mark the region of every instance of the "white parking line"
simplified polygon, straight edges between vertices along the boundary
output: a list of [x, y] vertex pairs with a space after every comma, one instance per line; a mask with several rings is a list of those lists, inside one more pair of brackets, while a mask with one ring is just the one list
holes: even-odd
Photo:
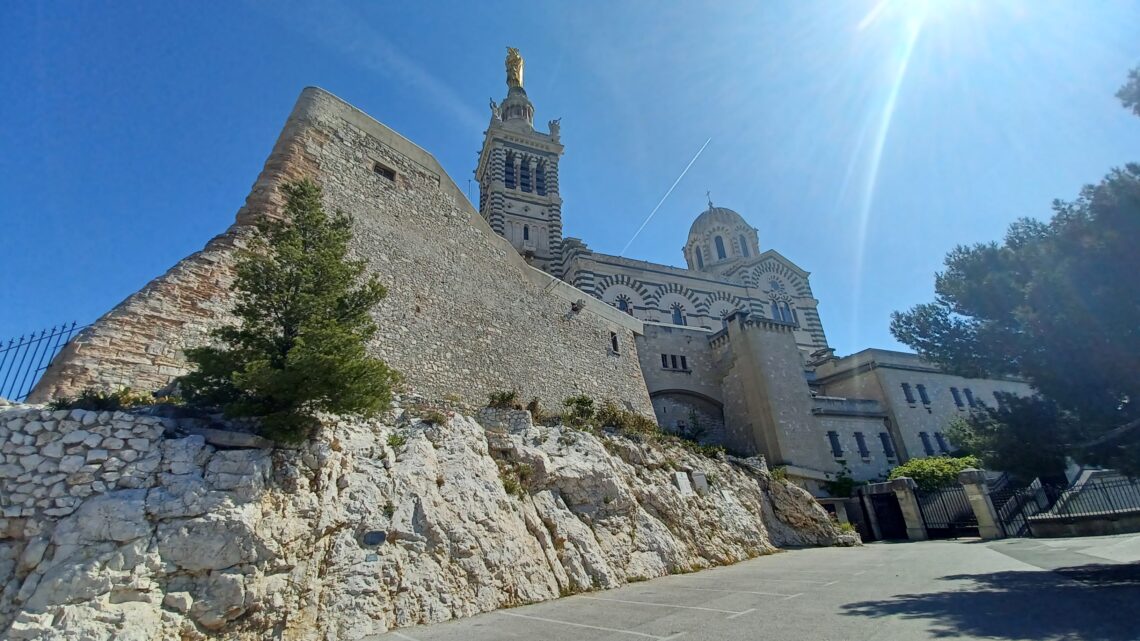
[[680, 609], [697, 610], [721, 613], [737, 615], [745, 613], [739, 611], [711, 608], [696, 606], [688, 606], [649, 602], [626, 600], [594, 597], [582, 596], [578, 596], [577, 599], [582, 599], [599, 601], [616, 602], [625, 604], [629, 604]]
[[408, 641], [419, 641], [413, 637], [407, 635], [396, 631], [391, 631], [388, 633], [403, 640]]
[[728, 619], [734, 619], [745, 614], [755, 611], [755, 608], [751, 608], [749, 609], [744, 611], [737, 614], [731, 615], [726, 618]]
[[747, 577], [748, 581], [788, 582], [792, 582], [813, 584], [824, 585], [828, 585], [835, 582], [828, 583], [820, 580], [797, 579], [787, 578], [778, 578], [756, 577]]
[[497, 614], [514, 617], [539, 621], [556, 624], [595, 630], [619, 633], [662, 641], [668, 641], [681, 636], [685, 632], [681, 632], [665, 637], [633, 631], [564, 621], [503, 611], [499, 611]]
[[719, 592], [745, 594], [768, 596], [774, 596], [787, 597], [787, 594], [770, 592], [758, 591], [719, 589], [690, 587], [670, 586], [675, 589], [698, 591]]

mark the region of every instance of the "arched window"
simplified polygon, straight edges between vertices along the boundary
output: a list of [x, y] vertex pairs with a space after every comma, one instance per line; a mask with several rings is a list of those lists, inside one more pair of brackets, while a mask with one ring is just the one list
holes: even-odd
[[523, 240], [529, 240], [529, 226], [524, 224], [523, 227]]
[[695, 256], [698, 269], [703, 269], [704, 265], [703, 256], [700, 247], [695, 247]]
[[537, 166], [535, 175], [536, 193], [539, 195], [546, 195], [546, 177], [545, 175], [546, 165], [545, 161], [540, 161]]
[[624, 312], [629, 313], [629, 302], [623, 297], [619, 297], [616, 302], [617, 307], [620, 311]]
[[515, 153], [508, 153], [505, 158], [504, 173], [504, 184], [507, 189], [514, 189], [517, 185], [517, 178], [515, 172]]
[[717, 253], [718, 259], [722, 260], [726, 258], [726, 252], [723, 240], [721, 236], [716, 236], [714, 240]]
[[530, 159], [523, 155], [520, 165], [520, 186], [522, 191], [527, 192], [532, 192], [532, 176], [530, 163]]
[[677, 302], [672, 305], [672, 323], [675, 325], [686, 325], [686, 320], [683, 306]]
[[742, 233], [739, 238], [740, 243], [741, 253], [743, 257], [749, 257], [750, 254], [746, 238]]

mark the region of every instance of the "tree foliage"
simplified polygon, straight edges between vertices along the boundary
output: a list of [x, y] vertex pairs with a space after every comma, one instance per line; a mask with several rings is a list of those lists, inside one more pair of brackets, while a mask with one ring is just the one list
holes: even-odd
[[1140, 116], [1140, 67], [1130, 70], [1126, 83], [1121, 87], [1116, 96], [1123, 104], [1127, 108], [1133, 111], [1135, 115]]
[[187, 349], [188, 360], [198, 367], [179, 381], [188, 402], [222, 408], [229, 416], [259, 416], [264, 434], [278, 440], [297, 441], [308, 437], [317, 425], [316, 412], [375, 414], [388, 406], [397, 375], [385, 363], [366, 354], [366, 343], [378, 329], [368, 313], [387, 293], [374, 275], [361, 280], [365, 262], [347, 258], [352, 230], [351, 218], [340, 212], [327, 216], [321, 206], [321, 189], [309, 179], [283, 186], [287, 199], [285, 220], [268, 220], [259, 225], [260, 233], [240, 256], [232, 289], [237, 297], [234, 312], [240, 323], [220, 328], [211, 334], [219, 345]]
[[1060, 410], [1055, 403], [1043, 398], [1020, 398], [1005, 394], [999, 407], [976, 411], [967, 419], [957, 419], [951, 423], [946, 432], [951, 441], [959, 446], [961, 452], [979, 457], [987, 468], [1005, 471], [1026, 482], [1040, 477], [1044, 480], [1064, 475], [1066, 450], [1063, 444], [1072, 441], [1079, 428], [1071, 415]]
[[939, 456], [913, 459], [892, 469], [888, 477], [890, 479], [905, 477], [913, 479], [920, 490], [931, 491], [956, 484], [959, 472], [968, 468], [981, 468], [981, 462], [977, 457], [971, 456], [954, 457], [948, 456]]
[[[1109, 174], [1099, 184], [1085, 187], [1074, 202], [1055, 201], [1049, 222], [1022, 218], [1011, 225], [1003, 242], [956, 247], [945, 259], [946, 270], [935, 277], [936, 300], [892, 315], [891, 330], [894, 336], [930, 360], [966, 377], [1010, 374], [1024, 377], [1067, 418], [1034, 438], [1035, 447], [1047, 437], [1080, 460], [1140, 471], [1140, 441], [1138, 428], [1106, 442], [1100, 437], [1140, 419], [1140, 253], [1135, 246], [1140, 234], [1140, 164], [1130, 164]], [[1134, 70], [1119, 97], [1140, 114], [1140, 70]], [[1007, 414], [1003, 418], [1025, 422], [1045, 409], [1017, 406], [1030, 414], [1018, 420]]]

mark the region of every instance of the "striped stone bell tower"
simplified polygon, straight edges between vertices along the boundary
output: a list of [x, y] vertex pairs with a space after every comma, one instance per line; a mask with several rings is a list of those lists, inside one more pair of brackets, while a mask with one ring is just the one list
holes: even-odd
[[533, 125], [534, 109], [523, 87], [523, 60], [517, 49], [509, 48], [506, 63], [508, 94], [501, 104], [490, 101], [491, 117], [475, 174], [480, 189], [479, 210], [495, 232], [506, 238], [529, 263], [560, 278], [562, 269], [562, 222], [558, 178], [558, 163], [564, 147], [559, 142], [559, 120], [549, 121], [549, 133], [537, 132]]

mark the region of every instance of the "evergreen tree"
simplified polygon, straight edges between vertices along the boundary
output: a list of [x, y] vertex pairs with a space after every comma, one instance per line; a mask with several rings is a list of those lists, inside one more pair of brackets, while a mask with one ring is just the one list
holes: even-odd
[[[1140, 257], [1135, 240], [1140, 237], [1140, 163], [1113, 170], [1099, 185], [1086, 187], [1075, 202], [1054, 202], [1054, 215], [1047, 223], [1024, 218], [1011, 225], [1004, 242], [955, 248], [946, 258], [946, 271], [936, 276], [936, 300], [892, 315], [891, 331], [897, 339], [953, 372], [970, 377], [1012, 373], [1026, 379], [1045, 397], [1037, 402], [1016, 403], [1005, 412], [990, 412], [964, 427], [957, 438], [970, 441], [995, 465], [1023, 470], [1055, 467], [1060, 454], [1067, 454], [1084, 463], [1102, 464], [1140, 475], [1140, 279]], [[1119, 97], [1140, 116], [1140, 72], [1134, 70]], [[1042, 448], [1042, 456], [1029, 463], [1013, 455], [1012, 443], [1032, 435], [1034, 441], [1024, 446]]]
[[188, 360], [198, 368], [179, 380], [187, 401], [197, 405], [221, 407], [229, 417], [260, 416], [263, 435], [291, 443], [307, 438], [317, 426], [316, 412], [374, 414], [388, 407], [398, 375], [380, 360], [367, 355], [366, 345], [377, 329], [368, 313], [387, 293], [374, 274], [362, 280], [364, 261], [348, 259], [348, 246], [352, 232], [352, 218], [340, 212], [327, 216], [321, 205], [321, 189], [308, 179], [283, 186], [287, 199], [285, 220], [268, 220], [258, 225], [260, 233], [239, 257], [234, 285], [236, 325], [225, 326], [211, 333], [218, 345], [187, 350]]

